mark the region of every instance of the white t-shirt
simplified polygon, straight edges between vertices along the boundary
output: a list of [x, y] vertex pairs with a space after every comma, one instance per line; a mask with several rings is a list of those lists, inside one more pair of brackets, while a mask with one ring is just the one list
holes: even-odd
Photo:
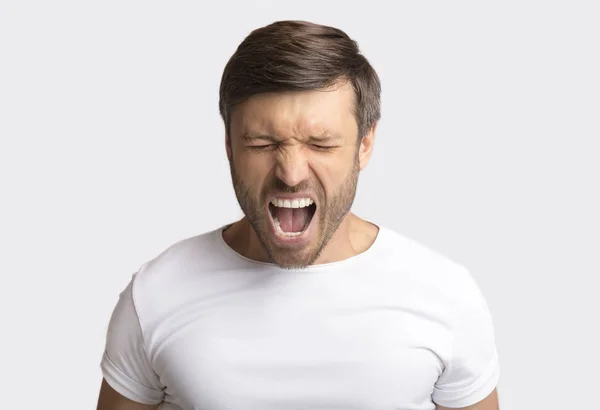
[[284, 270], [270, 264], [250, 260], [233, 251], [222, 239], [222, 227], [178, 242], [141, 267], [121, 294], [110, 321], [101, 369], [107, 382], [121, 394], [137, 402], [160, 405], [162, 410], [416, 410], [435, 409], [435, 403], [449, 407], [464, 407], [482, 400], [495, 388], [499, 377], [499, 367], [491, 316], [483, 296], [467, 269], [416, 242], [381, 226], [377, 239], [368, 251], [340, 262], [313, 266], [303, 270]]

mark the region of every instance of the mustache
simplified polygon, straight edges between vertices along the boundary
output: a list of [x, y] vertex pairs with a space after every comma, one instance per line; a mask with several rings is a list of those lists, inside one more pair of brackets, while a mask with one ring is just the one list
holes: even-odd
[[270, 186], [265, 192], [288, 194], [294, 194], [302, 192], [318, 192], [311, 183], [307, 180], [303, 181], [298, 184], [294, 186], [290, 186], [281, 180], [277, 178]]
[[284, 195], [291, 195], [303, 193], [309, 193], [316, 201], [320, 202], [323, 200], [324, 194], [322, 187], [309, 180], [302, 181], [296, 185], [292, 186], [287, 185], [286, 183], [277, 178], [265, 186], [262, 192], [262, 198], [265, 199], [271, 196]]

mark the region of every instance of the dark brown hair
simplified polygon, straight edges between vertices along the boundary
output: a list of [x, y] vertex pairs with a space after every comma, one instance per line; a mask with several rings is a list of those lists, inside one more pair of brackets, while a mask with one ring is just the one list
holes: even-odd
[[355, 114], [359, 132], [359, 137], [363, 137], [380, 118], [380, 102], [381, 86], [379, 77], [366, 58], [360, 53], [358, 44], [340, 29], [304, 21], [278, 21], [254, 30], [243, 40], [229, 60], [224, 69], [219, 90], [219, 112], [225, 124], [227, 135], [230, 131], [231, 109], [257, 93], [325, 89], [344, 81], [351, 83], [355, 93]]

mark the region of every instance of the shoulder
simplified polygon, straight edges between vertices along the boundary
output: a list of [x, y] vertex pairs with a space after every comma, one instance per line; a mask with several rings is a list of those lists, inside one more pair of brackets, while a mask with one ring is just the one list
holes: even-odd
[[227, 263], [231, 259], [220, 238], [221, 227], [214, 230], [208, 231], [177, 241], [152, 258], [143, 263], [133, 277], [131, 283], [131, 292], [134, 303], [142, 321], [146, 324], [156, 317], [180, 305], [188, 298], [198, 298], [209, 286], [206, 281], [214, 280], [218, 272], [228, 269]]
[[419, 289], [426, 293], [429, 299], [437, 300], [446, 309], [461, 310], [473, 304], [480, 304], [482, 296], [480, 290], [470, 269], [464, 264], [459, 262], [423, 243], [384, 226], [381, 230], [380, 258], [388, 266], [392, 266], [395, 275], [402, 279], [403, 284], [409, 282], [415, 289]]
[[185, 238], [174, 243], [155, 256], [143, 263], [136, 275], [136, 285], [154, 283], [158, 284], [171, 283], [175, 280], [184, 278], [190, 275], [195, 275], [199, 272], [216, 268], [221, 265], [227, 256], [224, 252], [223, 245], [219, 237], [221, 230], [219, 229], [203, 232], [194, 236]]
[[421, 242], [389, 228], [381, 227], [380, 230], [381, 242], [379, 246], [381, 254], [384, 258], [393, 260], [396, 266], [401, 269], [420, 273], [428, 276], [453, 277], [464, 276], [466, 269], [464, 265], [459, 262]]

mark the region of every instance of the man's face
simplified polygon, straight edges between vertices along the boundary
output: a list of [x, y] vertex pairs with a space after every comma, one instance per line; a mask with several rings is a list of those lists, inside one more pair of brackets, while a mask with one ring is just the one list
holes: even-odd
[[362, 145], [358, 138], [358, 129], [353, 110], [354, 95], [351, 87], [346, 85], [327, 91], [310, 91], [262, 94], [255, 96], [235, 109], [231, 118], [231, 131], [227, 146], [234, 190], [241, 208], [272, 262], [283, 268], [301, 268], [314, 263], [351, 208], [355, 195], [359, 173], [364, 164], [360, 154]]

